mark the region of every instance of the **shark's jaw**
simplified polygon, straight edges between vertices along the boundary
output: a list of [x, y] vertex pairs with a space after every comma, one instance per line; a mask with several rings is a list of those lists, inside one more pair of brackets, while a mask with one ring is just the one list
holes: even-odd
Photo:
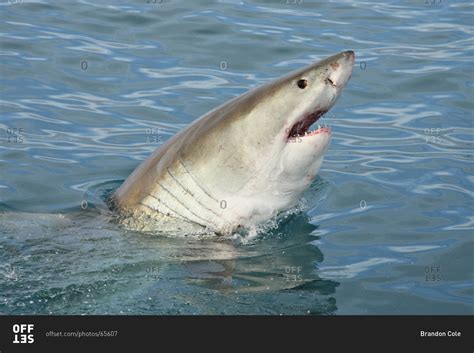
[[321, 128], [319, 125], [317, 130], [310, 130], [311, 126], [317, 122], [328, 110], [323, 109], [319, 109], [314, 112], [306, 115], [300, 120], [295, 123], [288, 132], [287, 141], [291, 141], [295, 139], [295, 138], [299, 138], [303, 137], [307, 135], [312, 135], [317, 134], [319, 130], [328, 128]]

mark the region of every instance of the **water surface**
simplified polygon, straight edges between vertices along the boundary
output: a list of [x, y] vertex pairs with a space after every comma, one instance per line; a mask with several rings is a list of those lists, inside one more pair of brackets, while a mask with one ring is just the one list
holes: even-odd
[[[0, 313], [10, 314], [473, 314], [473, 148], [473, 3], [453, 1], [337, 2], [283, 1], [68, 1], [40, 2], [2, 0], [0, 8], [1, 111], [0, 124]], [[333, 140], [317, 181], [305, 195], [306, 212], [281, 220], [278, 226], [252, 239], [175, 239], [127, 231], [110, 221], [103, 201], [106, 194], [120, 185], [130, 172], [164, 141], [205, 112], [255, 86], [321, 58], [351, 48], [358, 54], [354, 73], [339, 102], [324, 119], [333, 127]]]

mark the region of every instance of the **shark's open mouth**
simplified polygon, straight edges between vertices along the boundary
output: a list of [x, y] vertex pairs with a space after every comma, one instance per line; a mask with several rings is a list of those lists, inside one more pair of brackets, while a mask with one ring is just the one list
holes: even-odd
[[314, 124], [319, 118], [327, 112], [327, 110], [318, 110], [315, 112], [307, 115], [301, 120], [295, 123], [291, 129], [289, 129], [288, 135], [288, 139], [296, 138], [297, 137], [301, 137], [311, 133], [313, 131], [309, 131], [310, 126]]

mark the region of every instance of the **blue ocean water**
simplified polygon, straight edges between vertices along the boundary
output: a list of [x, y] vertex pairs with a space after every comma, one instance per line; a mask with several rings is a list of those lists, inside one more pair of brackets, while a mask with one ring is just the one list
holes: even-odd
[[[474, 314], [473, 115], [474, 3], [465, 1], [429, 0], [382, 2], [282, 0], [274, 1], [53, 1], [2, 0], [0, 7], [0, 314], [467, 314]], [[324, 118], [333, 128], [333, 140], [318, 179], [306, 194], [307, 212], [281, 220], [279, 227], [252, 239], [175, 239], [127, 231], [104, 217], [104, 196], [120, 185], [132, 170], [164, 141], [205, 112], [259, 84], [314, 61], [347, 49], [355, 50], [357, 57], [353, 75], [339, 102]]]

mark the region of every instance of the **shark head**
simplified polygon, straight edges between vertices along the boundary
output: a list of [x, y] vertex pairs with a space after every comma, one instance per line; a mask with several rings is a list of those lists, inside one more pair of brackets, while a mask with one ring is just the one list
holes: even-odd
[[234, 223], [245, 224], [254, 224], [266, 219], [272, 214], [295, 204], [317, 175], [331, 139], [331, 130], [327, 127], [319, 127], [315, 124], [334, 105], [351, 76], [355, 58], [354, 51], [345, 51], [295, 71], [247, 92], [217, 108], [205, 115], [190, 127], [191, 131], [182, 155], [182, 159], [207, 189], [220, 200], [226, 200], [227, 207], [225, 213]]
[[155, 206], [148, 203], [166, 204], [166, 212], [177, 208], [200, 224], [209, 219], [210, 227], [220, 232], [226, 232], [238, 226], [252, 226], [265, 220], [282, 210], [295, 205], [303, 192], [317, 175], [331, 139], [331, 129], [317, 126], [317, 122], [335, 103], [351, 76], [355, 56], [353, 51], [345, 51], [266, 83], [247, 92], [214, 109], [189, 125], [162, 146], [136, 170], [116, 192], [117, 201], [124, 208], [132, 208], [151, 195], [155, 199], [147, 201], [147, 212]]
[[[331, 131], [329, 127], [317, 124], [322, 117], [334, 105], [351, 76], [355, 57], [354, 52], [346, 51], [291, 73], [270, 84], [269, 88], [275, 92], [271, 100], [276, 99], [282, 102], [278, 109], [272, 111], [271, 115], [274, 119], [274, 141], [270, 143], [273, 147], [271, 160], [273, 164], [273, 177], [278, 185], [279, 193], [287, 193], [289, 198], [293, 199], [312, 182], [319, 170], [325, 154], [329, 146], [331, 137]], [[277, 105], [269, 104], [273, 107]]]

